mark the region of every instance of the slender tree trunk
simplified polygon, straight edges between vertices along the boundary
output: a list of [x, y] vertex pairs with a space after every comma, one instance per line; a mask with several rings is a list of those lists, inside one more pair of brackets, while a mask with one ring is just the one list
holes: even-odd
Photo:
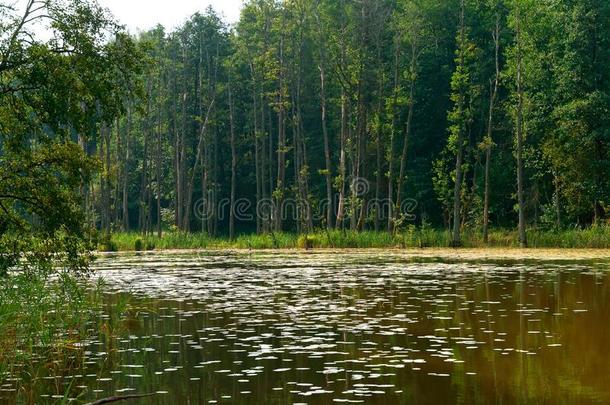
[[152, 83], [149, 78], [147, 85], [147, 99], [144, 135], [143, 155], [142, 162], [142, 170], [140, 182], [139, 217], [138, 221], [139, 223], [139, 229], [141, 233], [147, 234], [146, 223], [149, 208], [147, 191], [148, 189], [148, 162], [150, 133], [152, 130], [151, 116]]
[[[163, 233], [162, 226], [161, 204], [162, 194], [162, 182], [161, 178], [162, 168], [162, 157], [161, 153], [162, 145], [162, 138], [161, 134], [162, 130], [161, 124], [162, 120], [161, 113], [162, 110], [160, 105], [158, 105], [157, 114], [156, 143], [155, 160], [156, 194], [156, 215], [157, 235], [160, 239]], [[159, 91], [161, 91], [161, 80], [159, 80]]]
[[261, 174], [261, 185], [262, 199], [265, 203], [261, 210], [262, 217], [263, 232], [266, 233], [272, 229], [271, 226], [272, 213], [266, 203], [270, 200], [271, 194], [274, 188], [269, 188], [271, 182], [266, 181], [269, 176], [268, 167], [272, 166], [268, 164], [267, 147], [271, 134], [267, 132], [266, 123], [266, 113], [263, 94], [265, 88], [261, 88], [260, 100], [261, 102], [261, 137], [260, 142], [261, 150], [260, 154]]
[[229, 236], [232, 241], [235, 237], [235, 204], [236, 198], [237, 164], [236, 143], [235, 136], [234, 107], [232, 93], [232, 88], [231, 75], [229, 71], [228, 93], [229, 99], [230, 125], [230, 136], [231, 158], [231, 176], [230, 207], [229, 232]]
[[302, 192], [301, 169], [302, 166], [300, 149], [299, 132], [295, 108], [296, 103], [295, 98], [294, 89], [291, 89], [291, 113], [292, 139], [293, 160], [294, 182], [294, 187], [298, 188], [295, 192], [296, 196], [296, 206], [294, 207], [295, 213], [294, 217], [296, 220], [296, 230], [297, 234], [301, 234], [303, 228], [302, 201], [301, 199], [303, 194]]
[[300, 101], [299, 102], [299, 108], [298, 106], [299, 116], [300, 135], [301, 145], [302, 163], [304, 170], [302, 174], [303, 188], [303, 199], [305, 206], [306, 224], [308, 232], [312, 232], [314, 226], [313, 221], [312, 208], [309, 199], [309, 180], [308, 176], [309, 170], [308, 156], [306, 139], [303, 135], [305, 132], [302, 119]]
[[217, 200], [219, 184], [218, 183], [218, 153], [219, 149], [218, 138], [218, 128], [214, 125], [213, 137], [214, 135], [213, 150], [213, 156], [210, 157], [213, 162], [211, 173], [211, 187], [209, 201], [209, 207], [208, 232], [215, 237], [217, 233]]
[[[103, 232], [106, 228], [106, 216], [105, 197], [106, 193], [105, 174], [106, 170], [105, 165], [105, 161], [104, 157], [105, 151], [105, 122], [100, 123], [99, 135], [97, 145], [97, 150], [99, 162], [101, 163], [100, 182], [99, 181], [100, 194], [100, 198], [98, 202], [98, 206], [96, 208], [100, 215], [100, 230]], [[1, 146], [1, 140], [0, 143]]]
[[499, 61], [500, 39], [500, 16], [496, 14], [496, 22], [495, 29], [493, 33], [493, 37], [495, 46], [495, 74], [492, 85], [490, 87], [490, 99], [488, 120], [487, 127], [487, 136], [485, 142], [485, 181], [483, 219], [483, 239], [486, 244], [489, 242], [489, 217], [490, 195], [490, 178], [491, 152], [493, 145], [493, 135], [494, 115], [495, 103], [498, 92], [500, 69]]
[[526, 230], [525, 205], [524, 184], [523, 153], [524, 135], [523, 126], [524, 94], [522, 81], [523, 67], [523, 58], [521, 45], [521, 19], [520, 6], [517, 4], [516, 29], [517, 61], [516, 83], [517, 89], [516, 145], [517, 165], [518, 207], [519, 205], [519, 223], [518, 228], [520, 245], [523, 249], [528, 246]]
[[489, 241], [489, 218], [490, 196], [490, 175], [491, 157], [491, 153], [492, 145], [486, 145], [485, 154], [485, 165], [484, 196], [483, 219], [483, 240], [486, 245]]
[[342, 89], [341, 96], [341, 124], [340, 147], [339, 174], [340, 179], [339, 192], [339, 198], [337, 215], [336, 228], [338, 229], [342, 229], [345, 212], [345, 187], [347, 171], [346, 168], [346, 150], [345, 152], [347, 137], [347, 99], [344, 88]]
[[[352, 159], [350, 193], [350, 229], [355, 232], [358, 228], [359, 222], [359, 204], [362, 200], [360, 199], [359, 186], [361, 179], [361, 171], [362, 165], [361, 161], [363, 124], [363, 108], [362, 83], [359, 83], [356, 108], [355, 111], [356, 117], [355, 140], [350, 135], [350, 140], [352, 140]], [[352, 122], [351, 118], [348, 122]]]
[[[182, 214], [181, 210], [182, 206], [181, 200], [180, 185], [181, 181], [180, 174], [180, 138], [177, 127], [177, 101], [175, 97], [172, 97], [170, 117], [171, 117], [171, 125], [170, 123], [173, 141], [173, 150], [174, 192], [175, 196], [174, 205], [174, 222], [176, 227], [179, 227], [182, 219]], [[177, 75], [174, 69], [173, 73], [174, 83], [173, 90], [169, 93], [177, 96]]]
[[262, 195], [261, 166], [259, 152], [260, 148], [259, 144], [258, 105], [257, 101], [258, 97], [257, 91], [258, 85], [257, 78], [255, 71], [254, 65], [251, 61], [249, 65], [252, 84], [252, 118], [254, 134], [253, 135], [255, 172], [256, 182], [256, 207], [255, 211], [256, 223], [256, 230], [259, 235], [262, 231], [262, 219], [259, 213], [259, 205], [261, 201]]
[[320, 74], [320, 94], [321, 116], [324, 146], [325, 164], [326, 196], [327, 203], [326, 212], [326, 225], [328, 229], [332, 229], [334, 225], [333, 220], [334, 203], [332, 187], [332, 169], [330, 147], [327, 123], [326, 90], [325, 63], [325, 59], [324, 44], [320, 44], [319, 48], [320, 60], [319, 68]]
[[[274, 176], [274, 172], [275, 170], [277, 175], [277, 167], [275, 167], [276, 163], [274, 161], [274, 154], [278, 153], [279, 148], [274, 150], [274, 131], [272, 113], [272, 108], [266, 109], [267, 115], [268, 130], [267, 145], [267, 159], [268, 163], [267, 167], [268, 173], [267, 172], [268, 180], [268, 191], [269, 201], [274, 201], [274, 192], [276, 189], [276, 180]], [[269, 231], [274, 232], [276, 224], [274, 219], [275, 212], [273, 208], [270, 213], [268, 228]], [[277, 118], [279, 122], [279, 113]], [[278, 126], [278, 135], [279, 133], [279, 124]]]
[[556, 216], [556, 225], [557, 229], [561, 229], [562, 225], [561, 212], [561, 188], [559, 176], [554, 172], [554, 180], [555, 192], [554, 201]]
[[[400, 215], [402, 202], [402, 192], [404, 185], [406, 174], [406, 168], [408, 152], [408, 148], [411, 135], [413, 118], [414, 117], [415, 95], [415, 72], [417, 65], [417, 50], [414, 43], [411, 48], [411, 58], [410, 69], [411, 75], [409, 89], [409, 95], [407, 119], [400, 163], [399, 175], [397, 184], [396, 195], [395, 215]], [[396, 221], [396, 217], [393, 219]]]
[[380, 231], [382, 210], [381, 199], [381, 191], [383, 175], [382, 146], [383, 122], [383, 87], [384, 83], [383, 74], [383, 68], [381, 52], [380, 36], [378, 36], [377, 47], [378, 76], [377, 107], [376, 150], [376, 177], [375, 200], [374, 208], [375, 212], [374, 223], [374, 228], [376, 232]]
[[132, 122], [132, 111], [131, 102], [129, 100], [127, 110], [127, 121], [124, 144], [125, 148], [123, 167], [122, 176], [123, 176], [122, 183], [122, 205], [123, 231], [128, 232], [130, 228], [129, 211], [129, 187], [128, 189], [129, 181], [129, 168], [128, 168], [130, 157], [130, 134]]
[[115, 148], [114, 161], [116, 162], [117, 170], [117, 175], [114, 187], [114, 198], [113, 203], [114, 213], [113, 223], [115, 226], [119, 226], [119, 219], [122, 218], [120, 212], [122, 207], [120, 202], [121, 200], [122, 180], [123, 162], [123, 154], [124, 148], [121, 134], [121, 130], [119, 117], [116, 117], [114, 124], [114, 131], [116, 135], [116, 141], [117, 147]]
[[394, 229], [394, 159], [394, 145], [396, 129], [398, 96], [399, 86], [399, 75], [398, 70], [400, 49], [399, 44], [399, 39], [395, 38], [394, 55], [394, 83], [392, 105], [392, 118], [390, 134], [388, 157], [389, 164], [388, 173], [388, 219], [387, 228], [388, 232], [393, 233]]
[[[361, 120], [360, 131], [358, 142], [358, 163], [358, 167], [357, 178], [361, 179], [367, 175], [367, 160], [366, 149], [367, 139], [368, 117], [368, 111], [363, 98], [361, 104], [361, 111], [359, 120]], [[363, 194], [362, 192], [361, 204], [355, 230], [362, 231], [364, 228], [368, 205], [368, 200], [369, 196], [366, 194], [370, 191], [367, 188]]]
[[187, 186], [188, 175], [187, 168], [187, 143], [189, 115], [189, 106], [187, 102], [189, 98], [189, 91], [187, 81], [189, 76], [188, 71], [187, 39], [183, 37], [183, 52], [182, 57], [183, 59], [181, 99], [181, 129], [180, 134], [181, 138], [179, 154], [180, 154], [179, 164], [180, 176], [180, 184], [179, 184], [181, 200], [181, 210], [183, 214], [179, 226], [182, 231], [188, 232], [190, 229], [190, 214], [191, 210]]
[[[452, 246], [457, 247], [461, 246], [461, 208], [462, 210], [461, 200], [463, 177], [464, 143], [464, 123], [460, 121], [458, 130], [457, 143], [456, 164], [455, 168], [456, 176], [454, 191], [453, 221], [452, 240]], [[464, 0], [461, 0], [460, 32], [460, 47], [465, 46], [465, 19], [464, 21], [465, 7]], [[463, 67], [465, 63], [464, 56], [464, 50], [460, 48], [460, 59], [458, 63]], [[458, 99], [462, 100], [466, 97], [462, 94]], [[459, 106], [459, 110], [463, 110], [466, 106]], [[459, 91], [463, 92], [464, 90], [460, 88]], [[460, 119], [463, 120], [462, 116]]]
[[313, 227], [313, 219], [311, 213], [311, 207], [309, 203], [309, 169], [307, 155], [307, 147], [302, 115], [302, 83], [304, 60], [303, 62], [304, 30], [302, 25], [305, 19], [304, 12], [301, 8], [299, 18], [299, 28], [298, 43], [296, 47], [297, 53], [297, 61], [298, 65], [294, 70], [297, 76], [292, 79], [296, 82], [295, 100], [293, 101], [294, 129], [294, 139], [296, 146], [296, 162], [295, 166], [299, 198], [300, 222], [301, 232], [309, 233]]
[[274, 193], [275, 207], [275, 231], [280, 232], [283, 227], [283, 204], [285, 188], [285, 175], [286, 165], [285, 161], [286, 151], [286, 138], [285, 103], [284, 96], [285, 88], [284, 65], [284, 39], [282, 35], [280, 39], [279, 70], [278, 97], [278, 125], [277, 162], [277, 181]]
[[112, 162], [111, 161], [111, 126], [105, 124], [105, 138], [106, 136], [105, 145], [106, 149], [105, 156], [105, 165], [106, 171], [104, 177], [104, 179], [106, 186], [105, 188], [106, 192], [105, 200], [106, 220], [107, 218], [105, 232], [110, 235], [111, 231], [112, 221], [111, 214], [111, 179], [110, 174]]
[[197, 148], [197, 153], [190, 178], [186, 186], [186, 199], [184, 219], [183, 222], [184, 230], [188, 231], [188, 228], [190, 221], [191, 210], [195, 180], [200, 162], [202, 161], [204, 150], [203, 146], [205, 139], [211, 114], [216, 100], [212, 99], [209, 105], [203, 122], [200, 129], [199, 140]]
[[[200, 135], [205, 138], [198, 143], [198, 147], [202, 162], [201, 165], [200, 182], [201, 190], [201, 203], [197, 208], [201, 210], [200, 214], [201, 225], [200, 229], [201, 233], [206, 233], [207, 228], [206, 215], [209, 207], [208, 194], [208, 186], [207, 182], [208, 168], [207, 152], [205, 135], [201, 135], [201, 125], [199, 129]], [[197, 79], [195, 82], [195, 94], [198, 100], [197, 106], [198, 110], [198, 116], [202, 119], [204, 112], [204, 97], [203, 93], [204, 81], [204, 76], [203, 67], [204, 63], [203, 50], [203, 35], [200, 34], [198, 48], [198, 59], [196, 68], [197, 74]], [[210, 63], [209, 54], [206, 47], [206, 60], [208, 67], [208, 82], [209, 84]], [[197, 173], [198, 169], [195, 164], [193, 168], [193, 174]], [[187, 210], [191, 210], [190, 206]], [[204, 124], [201, 121], [200, 125]]]
[[457, 247], [461, 246], [461, 238], [460, 233], [461, 229], [461, 197], [463, 178], [463, 161], [464, 149], [463, 145], [464, 141], [462, 129], [457, 141], [458, 145], [457, 147], [456, 168], [456, 178], [454, 190], [453, 224], [452, 237], [452, 243], [453, 247]]
[[101, 229], [104, 234], [109, 235], [110, 233], [111, 216], [110, 207], [110, 189], [111, 187], [109, 178], [111, 161], [110, 160], [110, 128], [106, 122], [102, 122], [100, 130], [100, 135], [99, 158], [102, 165], [102, 172], [100, 178], [101, 205], [100, 209], [101, 217]]

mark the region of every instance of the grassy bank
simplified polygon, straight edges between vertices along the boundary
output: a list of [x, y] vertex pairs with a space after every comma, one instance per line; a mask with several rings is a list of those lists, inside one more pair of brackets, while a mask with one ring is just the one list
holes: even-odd
[[[449, 247], [451, 238], [449, 232], [442, 230], [413, 228], [393, 235], [385, 232], [319, 231], [306, 235], [299, 235], [287, 233], [273, 233], [262, 235], [243, 235], [231, 240], [225, 237], [213, 237], [198, 233], [166, 233], [160, 238], [154, 234], [146, 236], [135, 233], [118, 233], [99, 245], [99, 251], [139, 251], [185, 249], [255, 249], [354, 248], [358, 249], [375, 248], [434, 248]], [[591, 229], [554, 231], [532, 230], [528, 232], [529, 244], [530, 248], [572, 248], [589, 249], [610, 248], [610, 227], [596, 227]], [[468, 248], [478, 248], [489, 247], [502, 248], [519, 247], [517, 231], [508, 230], [493, 230], [489, 236], [489, 243], [484, 243], [480, 232], [467, 231], [463, 235], [463, 247]]]

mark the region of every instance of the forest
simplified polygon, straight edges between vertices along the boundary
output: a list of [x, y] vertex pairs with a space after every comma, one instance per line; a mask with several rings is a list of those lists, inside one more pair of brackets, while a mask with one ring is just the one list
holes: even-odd
[[[410, 403], [610, 403], [607, 364], [610, 249], [610, 1], [602, 0], [245, 0], [239, 20], [229, 25], [212, 7], [195, 12], [179, 26], [133, 33], [95, 0], [0, 0], [0, 403], [96, 405], [130, 400], [134, 404], [272, 403], [276, 404], [349, 402]], [[159, 10], [176, 4], [155, 2]]]
[[[68, 204], [79, 224], [71, 228], [95, 228], [105, 235], [124, 231], [161, 235], [165, 232], [200, 232], [214, 237], [288, 232], [303, 234], [328, 228], [396, 233], [410, 226], [451, 230], [451, 245], [459, 247], [464, 230], [480, 233], [485, 241], [490, 229], [519, 229], [519, 244], [527, 246], [527, 229], [565, 229], [604, 225], [610, 204], [609, 170], [610, 122], [610, 4], [602, 0], [252, 0], [245, 3], [238, 22], [229, 26], [212, 8], [197, 13], [171, 32], [161, 26], [132, 36], [94, 2], [74, 1], [71, 15], [67, 3], [30, 0], [24, 16], [4, 8], [1, 78], [3, 118], [0, 157], [8, 176], [16, 172], [15, 161], [59, 158], [73, 173], [64, 173], [76, 195]], [[26, 208], [34, 202], [6, 194], [13, 188], [26, 187], [23, 178], [3, 182], [0, 199], [6, 217], [37, 224], [40, 213]], [[40, 16], [40, 7], [55, 7], [55, 38], [45, 44], [32, 36], [27, 24]], [[40, 209], [66, 202], [47, 186]], [[32, 183], [58, 183], [57, 175], [47, 173], [49, 180], [30, 171]], [[32, 119], [31, 110], [45, 111]]]

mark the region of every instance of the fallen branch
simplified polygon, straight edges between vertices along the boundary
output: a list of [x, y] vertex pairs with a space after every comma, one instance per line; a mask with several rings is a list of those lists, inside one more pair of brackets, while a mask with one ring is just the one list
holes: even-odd
[[102, 399], [96, 401], [88, 404], [86, 405], [101, 405], [116, 402], [133, 399], [137, 399], [154, 396], [156, 394], [150, 393], [148, 394], [140, 394], [121, 396], [115, 396]]

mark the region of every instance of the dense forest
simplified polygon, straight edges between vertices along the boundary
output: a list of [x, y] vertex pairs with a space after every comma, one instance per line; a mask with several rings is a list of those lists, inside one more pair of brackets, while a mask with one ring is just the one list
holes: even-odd
[[[65, 169], [78, 171], [78, 181], [56, 186], [39, 198], [52, 199], [61, 187], [78, 187], [86, 217], [72, 216], [107, 233], [126, 231], [161, 234], [166, 231], [203, 232], [214, 236], [287, 231], [305, 233], [326, 228], [396, 232], [410, 224], [450, 229], [456, 247], [464, 229], [474, 229], [486, 236], [491, 227], [518, 228], [522, 245], [527, 245], [526, 228], [581, 227], [604, 223], [610, 204], [610, 3], [601, 0], [252, 0], [245, 2], [239, 22], [230, 27], [211, 9], [195, 14], [171, 33], [161, 26], [134, 36], [128, 35], [91, 2], [71, 2], [88, 6], [87, 37], [62, 24], [60, 6], [55, 29], [65, 31], [64, 41], [51, 40], [50, 45], [31, 44], [24, 22], [36, 14], [36, 0], [26, 17], [9, 19], [2, 32], [15, 34], [4, 41], [0, 68], [2, 112], [0, 155], [11, 150], [9, 131], [47, 133], [49, 149], [37, 148], [37, 158], [69, 159], [63, 153], [82, 161]], [[27, 202], [0, 195], [5, 212]], [[3, 181], [1, 195], [24, 184]], [[66, 138], [85, 152], [82, 156], [67, 145]], [[5, 166], [0, 172], [9, 176], [17, 169]], [[55, 184], [58, 177], [35, 180]], [[83, 175], [83, 166], [91, 167], [91, 176]], [[45, 111], [31, 119], [31, 110]], [[101, 26], [112, 28], [97, 36]], [[69, 19], [72, 28], [80, 21]]]

